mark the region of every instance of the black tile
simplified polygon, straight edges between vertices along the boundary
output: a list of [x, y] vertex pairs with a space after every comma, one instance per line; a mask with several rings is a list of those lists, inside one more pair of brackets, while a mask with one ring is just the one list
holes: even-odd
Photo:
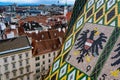
[[107, 16], [107, 22], [112, 18], [115, 16], [115, 8], [109, 12]]
[[50, 79], [52, 80], [56, 80], [56, 74]]
[[92, 15], [93, 11], [93, 8], [87, 12], [87, 17], [85, 18], [87, 18]]
[[96, 16], [96, 20], [101, 16], [103, 15], [103, 8], [98, 11], [100, 12], [97, 12]]

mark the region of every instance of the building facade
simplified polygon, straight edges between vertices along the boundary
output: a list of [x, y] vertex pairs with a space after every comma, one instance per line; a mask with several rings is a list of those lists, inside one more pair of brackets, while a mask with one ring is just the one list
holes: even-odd
[[55, 58], [55, 56], [56, 58], [59, 52], [59, 50], [58, 50], [44, 54], [35, 56], [34, 59], [35, 64], [33, 64], [34, 66], [34, 70], [35, 68], [34, 73], [34, 80], [43, 80], [44, 76], [48, 74], [51, 66]]
[[32, 61], [36, 62], [32, 65], [34, 65], [34, 70], [35, 68], [34, 73], [34, 80], [43, 80], [45, 76], [49, 73], [50, 68], [54, 60], [58, 55], [60, 51], [61, 43], [59, 39], [59, 38], [55, 39], [49, 40], [44, 40], [36, 42], [36, 44], [33, 51], [33, 56], [34, 60]]
[[27, 38], [28, 37], [22, 36], [22, 37], [18, 37], [9, 39], [3, 40], [0, 41], [0, 64], [1, 62], [0, 67], [0, 80], [33, 80], [33, 71], [32, 64], [29, 63], [33, 63], [32, 56], [32, 52], [30, 44], [29, 46], [29, 42]]

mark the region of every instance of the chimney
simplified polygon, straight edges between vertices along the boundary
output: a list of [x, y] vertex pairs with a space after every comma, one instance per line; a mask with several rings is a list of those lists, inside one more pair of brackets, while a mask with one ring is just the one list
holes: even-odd
[[61, 32], [61, 28], [58, 28], [58, 31]]
[[35, 30], [35, 33], [38, 34], [38, 30]]

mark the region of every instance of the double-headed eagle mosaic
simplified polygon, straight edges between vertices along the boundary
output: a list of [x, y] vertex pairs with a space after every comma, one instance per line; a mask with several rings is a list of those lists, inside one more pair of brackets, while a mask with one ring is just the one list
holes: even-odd
[[79, 63], [84, 61], [83, 58], [88, 55], [90, 55], [91, 52], [92, 56], [96, 57], [97, 56], [99, 55], [99, 49], [103, 49], [103, 42], [106, 42], [107, 37], [106, 37], [104, 33], [99, 33], [99, 35], [97, 35], [99, 37], [96, 39], [95, 38], [96, 34], [95, 36], [96, 32], [97, 34], [97, 30], [91, 30], [93, 31], [87, 30], [83, 31], [80, 35], [81, 36], [77, 39], [77, 43], [74, 45], [77, 47], [74, 47], [80, 51], [80, 56], [76, 58], [78, 60], [78, 64]]

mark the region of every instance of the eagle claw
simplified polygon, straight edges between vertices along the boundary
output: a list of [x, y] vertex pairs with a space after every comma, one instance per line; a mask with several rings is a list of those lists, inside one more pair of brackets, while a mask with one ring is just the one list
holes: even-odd
[[78, 61], [78, 63], [83, 62], [83, 58], [82, 57], [78, 57], [76, 58]]

